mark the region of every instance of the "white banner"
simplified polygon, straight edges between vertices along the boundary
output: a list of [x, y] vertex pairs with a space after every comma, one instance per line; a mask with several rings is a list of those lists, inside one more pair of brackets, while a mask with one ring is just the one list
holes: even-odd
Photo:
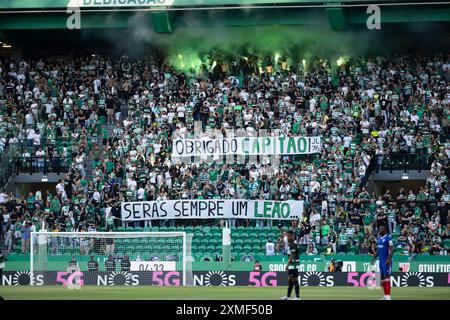
[[156, 201], [130, 202], [121, 202], [121, 215], [123, 221], [135, 221], [165, 219], [212, 219], [223, 218], [262, 219], [289, 220], [300, 219], [303, 211], [303, 201], [273, 201], [269, 200], [221, 199], [214, 199], [210, 200], [178, 200]]
[[176, 271], [176, 262], [174, 261], [130, 261], [130, 271]]
[[211, 139], [206, 137], [197, 139], [177, 139], [173, 140], [172, 153], [172, 157], [201, 156], [234, 155], [285, 155], [308, 154], [317, 153], [321, 152], [321, 137], [294, 137], [280, 136], [268, 137], [244, 137]]

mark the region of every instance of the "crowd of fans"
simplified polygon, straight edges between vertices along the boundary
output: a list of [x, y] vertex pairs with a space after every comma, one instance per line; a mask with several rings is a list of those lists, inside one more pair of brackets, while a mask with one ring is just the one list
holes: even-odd
[[[450, 148], [450, 56], [437, 55], [433, 57], [407, 56], [356, 58], [338, 68], [337, 74], [332, 75], [329, 62], [319, 59], [309, 62], [307, 70], [287, 70], [287, 66], [267, 67], [267, 72], [214, 77], [206, 71], [196, 77], [189, 77], [164, 63], [157, 57], [147, 59], [92, 55], [75, 57], [48, 57], [38, 60], [0, 61], [0, 150], [17, 146], [22, 164], [43, 168], [48, 161], [64, 162], [70, 169], [54, 190], [43, 190], [27, 194], [0, 193], [2, 235], [9, 251], [17, 239], [22, 239], [22, 252], [29, 250], [29, 230], [86, 231], [115, 229], [120, 226], [120, 203], [124, 201], [232, 198], [284, 200], [297, 199], [306, 202], [303, 220], [290, 222], [308, 253], [351, 251], [362, 253], [370, 252], [377, 229], [383, 223], [396, 237], [396, 247], [404, 253], [448, 254], [443, 242], [450, 237], [450, 188], [448, 184]], [[186, 137], [206, 135], [209, 129], [234, 130], [237, 134], [248, 135], [259, 130], [290, 135], [322, 136], [322, 153], [281, 157], [279, 166], [261, 163], [171, 163], [171, 137], [174, 131]], [[429, 176], [419, 192], [402, 189], [394, 194], [387, 190], [382, 196], [371, 193], [366, 189], [369, 173], [384, 160], [400, 154], [422, 154], [431, 166]], [[177, 220], [136, 222], [133, 226], [176, 225]], [[231, 226], [255, 224], [262, 226], [273, 222], [242, 220], [229, 220]], [[282, 234], [276, 242], [276, 251], [282, 253], [286, 244]], [[224, 222], [192, 220], [184, 223], [195, 224]]]

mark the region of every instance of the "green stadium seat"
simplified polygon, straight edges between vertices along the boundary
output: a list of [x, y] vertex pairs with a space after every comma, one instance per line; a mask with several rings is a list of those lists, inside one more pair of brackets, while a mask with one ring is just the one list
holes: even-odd
[[268, 233], [268, 236], [274, 238], [272, 239], [276, 239], [282, 234], [278, 232], [270, 231], [272, 232]]
[[450, 239], [445, 239], [442, 243], [443, 247], [447, 250], [450, 249]]
[[264, 232], [260, 232], [259, 234], [258, 232], [258, 238], [265, 241], [268, 237], [268, 233]]
[[239, 252], [243, 251], [243, 246], [241, 245], [237, 245], [233, 246], [232, 250], [235, 252]]
[[240, 227], [237, 227], [237, 232], [241, 232], [240, 233], [245, 231], [245, 227], [242, 226], [238, 226]]
[[134, 249], [135, 253], [137, 251], [144, 251], [145, 249], [146, 248], [142, 245], [139, 245], [135, 246], [135, 251]]
[[209, 242], [210, 245], [216, 245], [220, 242], [219, 241], [215, 239], [211, 239]]
[[260, 257], [259, 253], [256, 251], [257, 252], [253, 251], [251, 252], [249, 252], [248, 255], [251, 256], [256, 260], [261, 260]]
[[250, 232], [252, 233], [249, 233], [249, 238], [252, 239], [257, 239], [258, 237], [258, 233], [254, 232]]
[[141, 227], [135, 227], [134, 230], [136, 232], [142, 232], [143, 230], [143, 228]]
[[220, 227], [216, 226], [212, 226], [214, 227], [210, 227], [212, 228], [210, 229], [212, 233], [217, 232], [221, 233], [219, 232], [221, 231]]
[[189, 233], [193, 233], [194, 231], [194, 227], [192, 226], [186, 226], [185, 228], [185, 232]]
[[151, 232], [152, 230], [152, 228], [148, 226], [145, 226], [143, 229], [144, 232]]
[[167, 231], [172, 232], [177, 231], [177, 227], [173, 226], [169, 226], [171, 227], [168, 227]]
[[203, 229], [203, 233], [211, 233], [211, 227], [209, 226], [204, 226]]
[[203, 237], [203, 232], [198, 230], [194, 230], [194, 237], [198, 237], [199, 238]]
[[202, 252], [196, 252], [195, 254], [194, 252], [194, 257], [195, 261], [200, 261], [202, 256], [205, 254]]
[[240, 239], [241, 237], [241, 233], [237, 232], [232, 233], [234, 232], [231, 233], [231, 238], [234, 239]]
[[157, 245], [153, 247], [152, 250], [154, 252], [160, 252], [162, 251], [162, 247], [161, 245]]
[[249, 245], [244, 245], [243, 247], [243, 251], [248, 251], [246, 252], [251, 251], [251, 246]]
[[206, 251], [206, 246], [205, 245], [202, 245], [198, 246], [198, 251]]
[[253, 245], [256, 245], [261, 246], [262, 243], [261, 240], [257, 239], [253, 239], [252, 242]]
[[168, 231], [168, 227], [164, 226], [160, 226], [159, 229], [160, 232], [167, 232]]
[[203, 236], [204, 241], [209, 243], [209, 242], [213, 237], [212, 233], [204, 233]]
[[134, 244], [135, 245], [139, 244], [141, 240], [141, 238], [132, 238], [131, 240], [130, 238], [130, 243]]
[[257, 252], [259, 252], [261, 248], [259, 245], [255, 245], [255, 244], [251, 246], [252, 250], [252, 251]]
[[150, 243], [150, 239], [152, 238], [144, 237], [143, 237], [139, 238], [139, 240], [140, 244], [145, 245], [149, 244]]
[[130, 226], [128, 227], [126, 227], [125, 230], [127, 232], [134, 232], [134, 228]]
[[235, 239], [234, 242], [235, 245], [241, 245], [241, 247], [244, 243], [245, 242], [241, 239]]
[[263, 231], [263, 227], [262, 227], [258, 225], [257, 225], [253, 227], [253, 232], [254, 232], [258, 233]]
[[220, 243], [216, 245], [216, 251], [221, 252], [222, 252], [222, 244]]
[[240, 233], [240, 238], [243, 239], [248, 239], [249, 238], [249, 234], [245, 232], [241, 232], [243, 233]]

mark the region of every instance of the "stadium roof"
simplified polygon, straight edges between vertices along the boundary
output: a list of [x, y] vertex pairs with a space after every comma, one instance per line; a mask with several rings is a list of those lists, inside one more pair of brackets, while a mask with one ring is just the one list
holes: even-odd
[[366, 27], [367, 20], [371, 13], [366, 11], [369, 5], [378, 4], [381, 10], [380, 24], [407, 23], [450, 22], [450, 3], [441, 1], [364, 0], [223, 0], [0, 0], [0, 31], [42, 29], [67, 29], [67, 20], [71, 12], [68, 8], [75, 9], [79, 4], [82, 14], [81, 29], [115, 28], [124, 29], [129, 28], [129, 21], [136, 12], [143, 11], [157, 33], [171, 33], [178, 28], [209, 27], [216, 25], [219, 20], [222, 27], [260, 26], [275, 26], [286, 25], [293, 26], [316, 25], [327, 25], [334, 30], [343, 30]]
[[[88, 8], [111, 7], [145, 7], [149, 8], [156, 7], [163, 7], [167, 9], [170, 7], [196, 7], [219, 6], [271, 6], [309, 6], [326, 7], [336, 6], [340, 7], [351, 6], [366, 6], [371, 4], [386, 5], [406, 5], [432, 3], [434, 2], [429, 1], [379, 0], [375, 1], [371, 0], [283, 0], [245, 0], [241, 1], [237, 0], [2, 0], [0, 3], [0, 10], [23, 9], [51, 9], [71, 7], [84, 7]], [[436, 1], [433, 3], [444, 3], [444, 1]]]

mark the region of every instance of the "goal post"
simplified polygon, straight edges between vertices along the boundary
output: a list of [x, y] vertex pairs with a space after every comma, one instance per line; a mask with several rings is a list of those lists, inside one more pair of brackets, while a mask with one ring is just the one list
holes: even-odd
[[[48, 285], [55, 284], [67, 285], [71, 274], [75, 272], [80, 276], [84, 284], [96, 284], [100, 281], [116, 284], [130, 285], [131, 281], [144, 285], [181, 285], [186, 286], [193, 285], [192, 258], [191, 246], [193, 234], [179, 231], [169, 232], [48, 232], [42, 231], [31, 233], [30, 250], [30, 285], [36, 284], [36, 278], [40, 276], [40, 283]], [[119, 275], [123, 282], [115, 283], [113, 278]], [[163, 278], [169, 274], [171, 279]]]

